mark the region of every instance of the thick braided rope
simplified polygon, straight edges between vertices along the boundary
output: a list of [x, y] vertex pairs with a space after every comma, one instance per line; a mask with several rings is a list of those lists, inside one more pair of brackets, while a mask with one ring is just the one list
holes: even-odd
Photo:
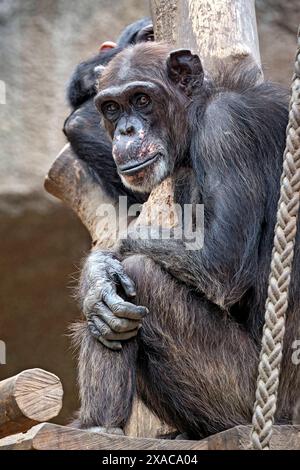
[[286, 145], [283, 160], [283, 171], [281, 179], [281, 189], [276, 222], [267, 300], [266, 302], [265, 323], [263, 333], [256, 394], [256, 401], [254, 407], [252, 435], [251, 436], [253, 449], [269, 449], [273, 423], [276, 410], [276, 405], [285, 328], [285, 318], [288, 305], [288, 295], [294, 251], [300, 193], [300, 43], [299, 28], [298, 35], [298, 45], [295, 63], [295, 72], [293, 77]]

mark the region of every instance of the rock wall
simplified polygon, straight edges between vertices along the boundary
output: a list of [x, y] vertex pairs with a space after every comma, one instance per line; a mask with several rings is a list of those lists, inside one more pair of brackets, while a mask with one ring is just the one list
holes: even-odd
[[[77, 406], [77, 391], [75, 381], [75, 366], [67, 333], [67, 325], [80, 315], [71, 294], [81, 259], [89, 248], [89, 236], [74, 215], [57, 201], [46, 194], [43, 189], [44, 176], [65, 141], [61, 129], [68, 110], [65, 100], [65, 84], [75, 64], [97, 51], [98, 45], [104, 40], [115, 39], [126, 24], [148, 13], [147, 0], [29, 0], [1, 0], [0, 5], [0, 78], [6, 89], [6, 104], [2, 104], [3, 92], [0, 98], [0, 339], [5, 341], [7, 350], [6, 365], [0, 365], [0, 379], [16, 373], [25, 368], [40, 367], [50, 370], [61, 377], [65, 390], [65, 405], [59, 421], [63, 423]], [[266, 77], [289, 85], [296, 43], [297, 15], [291, 10], [292, 0], [259, 0], [257, 9], [262, 59]]]

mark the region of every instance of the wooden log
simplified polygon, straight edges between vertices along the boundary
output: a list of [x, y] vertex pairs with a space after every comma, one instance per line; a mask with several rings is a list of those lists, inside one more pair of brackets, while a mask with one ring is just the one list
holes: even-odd
[[250, 57], [256, 64], [260, 65], [260, 57], [254, 0], [155, 0], [151, 0], [151, 8], [155, 31], [155, 39], [173, 44], [177, 47], [182, 47], [190, 49], [200, 55], [206, 69], [212, 68], [215, 59], [236, 62]]
[[112, 451], [117, 450], [207, 450], [207, 445], [206, 441], [187, 441], [138, 438], [127, 437], [96, 433], [85, 431], [63, 426], [47, 423], [33, 427], [27, 434], [19, 434], [0, 439], [0, 450], [108, 450]]
[[6, 436], [10, 434], [27, 431], [31, 427], [41, 422], [49, 420], [57, 416], [61, 409], [62, 405], [63, 390], [61, 382], [57, 376], [40, 368], [26, 370], [15, 376], [7, 379], [0, 382], [0, 437]]
[[[201, 0], [201, 2], [194, 0], [180, 0], [178, 9], [179, 25], [177, 44], [181, 44], [185, 40], [185, 46], [198, 52], [203, 60], [205, 67], [209, 69], [214, 63], [215, 59], [235, 62], [240, 61], [246, 58], [251, 58], [256, 64], [260, 65], [260, 56], [256, 21], [254, 0], [213, 0]], [[185, 21], [180, 20], [186, 14], [193, 27]]]
[[176, 44], [178, 31], [175, 30], [178, 20], [178, 0], [150, 0], [151, 10], [151, 15], [153, 20], [153, 24], [155, 32], [155, 40], [165, 42], [169, 44]]
[[[252, 450], [250, 435], [253, 426], [248, 426], [238, 426], [217, 434], [210, 436], [207, 440], [208, 450]], [[273, 432], [271, 440], [270, 449], [277, 450], [300, 450], [300, 426], [284, 425], [275, 425], [273, 428]]]
[[[108, 450], [112, 451], [117, 450], [159, 450], [163, 451], [170, 450], [250, 450], [249, 437], [251, 430], [251, 426], [238, 426], [218, 434], [213, 435], [203, 440], [198, 441], [184, 440], [168, 440], [144, 438], [134, 438], [96, 433], [71, 428], [48, 423], [44, 423], [36, 426], [31, 429], [26, 433], [17, 434], [0, 439], [0, 450]], [[282, 426], [274, 426], [274, 430], [271, 442], [271, 449], [276, 450], [300, 450], [300, 426], [292, 426], [284, 425]]]
[[56, 158], [49, 171], [45, 179], [44, 186], [49, 193], [63, 201], [67, 205], [77, 214], [90, 233], [94, 245], [98, 245], [104, 248], [112, 248], [118, 238], [118, 225], [107, 224], [107, 217], [103, 217], [105, 205], [115, 208], [117, 217], [119, 214], [117, 205], [114, 205], [112, 199], [104, 192], [86, 163], [78, 158], [71, 148], [70, 144], [66, 144]]
[[133, 405], [132, 412], [129, 420], [126, 426], [125, 431], [126, 436], [134, 437], [157, 438], [155, 437], [166, 435], [177, 430], [175, 430], [158, 419], [139, 399], [135, 398]]

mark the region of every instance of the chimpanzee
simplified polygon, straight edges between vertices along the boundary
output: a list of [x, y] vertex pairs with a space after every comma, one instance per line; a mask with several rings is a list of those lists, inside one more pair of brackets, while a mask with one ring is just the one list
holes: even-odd
[[153, 40], [153, 26], [150, 18], [143, 18], [125, 28], [118, 40], [117, 44], [109, 42], [102, 43], [98, 54], [90, 59], [79, 64], [76, 68], [68, 84], [67, 93], [68, 102], [72, 108], [72, 112], [64, 122], [64, 132], [77, 156], [88, 164], [95, 177], [101, 186], [113, 200], [118, 201], [119, 196], [127, 196], [129, 204], [137, 202], [144, 202], [147, 196], [142, 194], [136, 194], [131, 190], [124, 187], [117, 172], [111, 153], [111, 143], [104, 129], [99, 126], [99, 114], [94, 105], [94, 97], [96, 93], [96, 82], [102, 69], [114, 56], [128, 45]]
[[[250, 424], [254, 399], [268, 277], [288, 113], [287, 93], [274, 84], [258, 80], [259, 68], [247, 61], [234, 66], [218, 65], [219, 73], [211, 78], [203, 69], [199, 57], [188, 50], [171, 51], [167, 45], [147, 42], [127, 48], [121, 52], [107, 65], [100, 78], [95, 102], [112, 139], [113, 156], [123, 183], [136, 191], [149, 191], [169, 175], [173, 175], [176, 189], [178, 171], [186, 168], [188, 176], [183, 186], [180, 178], [182, 200], [204, 204], [204, 244], [202, 249], [187, 250], [185, 239], [139, 239], [132, 235], [120, 241], [118, 248], [111, 252], [94, 249], [87, 259], [83, 269], [79, 291], [87, 322], [77, 326], [75, 336], [80, 347], [79, 372], [81, 407], [79, 418], [81, 427], [124, 427], [130, 415], [133, 395], [137, 394], [160, 419], [193, 438], [200, 438], [239, 424]], [[291, 361], [291, 345], [299, 330], [300, 292], [299, 288], [300, 256], [298, 235], [296, 246], [276, 422], [289, 423], [299, 390], [300, 371]]]

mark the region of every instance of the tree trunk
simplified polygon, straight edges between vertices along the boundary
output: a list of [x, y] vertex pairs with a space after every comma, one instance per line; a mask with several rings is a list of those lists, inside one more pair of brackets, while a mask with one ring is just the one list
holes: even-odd
[[256, 63], [260, 65], [260, 57], [256, 21], [254, 0], [165, 0], [151, 0], [151, 7], [154, 23], [156, 40], [172, 43], [179, 48], [188, 48], [199, 54], [206, 68], [213, 67], [214, 59], [231, 60], [238, 61], [250, 56]]

